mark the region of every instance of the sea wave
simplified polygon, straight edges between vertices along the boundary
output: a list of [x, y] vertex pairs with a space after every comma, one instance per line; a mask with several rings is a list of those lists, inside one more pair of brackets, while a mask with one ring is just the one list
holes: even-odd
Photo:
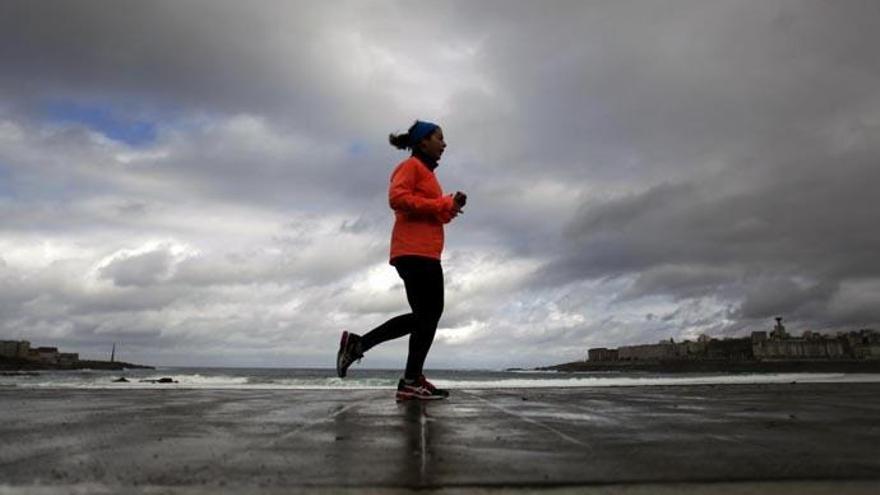
[[[345, 379], [332, 376], [253, 376], [230, 374], [177, 373], [167, 375], [149, 374], [129, 378], [127, 382], [116, 382], [113, 377], [103, 374], [86, 374], [64, 375], [58, 373], [23, 377], [4, 377], [0, 382], [0, 387], [35, 388], [113, 389], [323, 389], [394, 389], [398, 379], [395, 375], [366, 377], [351, 376]], [[798, 383], [845, 383], [880, 382], [880, 374], [814, 373], [782, 373], [776, 374], [630, 376], [580, 376], [576, 375], [559, 377], [514, 375], [508, 378], [471, 376], [467, 378], [439, 378], [432, 380], [437, 386], [452, 389], [509, 389], [656, 386], [681, 386]], [[172, 378], [172, 383], [159, 383], [160, 378]]]

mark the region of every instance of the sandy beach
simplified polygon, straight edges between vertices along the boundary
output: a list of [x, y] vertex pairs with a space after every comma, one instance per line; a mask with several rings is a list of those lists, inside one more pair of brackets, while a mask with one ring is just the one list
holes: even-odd
[[448, 401], [396, 404], [391, 390], [91, 390], [9, 388], [0, 390], [0, 494], [37, 493], [400, 493], [429, 490], [447, 493], [541, 492], [548, 493], [875, 493], [880, 487], [880, 383], [790, 384], [514, 389], [492, 391], [458, 389]]

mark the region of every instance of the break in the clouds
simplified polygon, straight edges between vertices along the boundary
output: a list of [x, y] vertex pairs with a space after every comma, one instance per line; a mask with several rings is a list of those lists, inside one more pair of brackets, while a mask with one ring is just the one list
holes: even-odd
[[[386, 198], [388, 175], [403, 156], [387, 144], [387, 133], [405, 130], [415, 117], [439, 121], [450, 145], [437, 172], [445, 188], [469, 192], [468, 211], [447, 228], [447, 307], [428, 366], [465, 367], [531, 366], [582, 358], [589, 347], [730, 334], [766, 328], [775, 315], [787, 316], [791, 328], [830, 331], [880, 324], [880, 214], [874, 200], [880, 180], [880, 58], [880, 6], [875, 2], [766, 1], [464, 2], [335, 2], [115, 1], [35, 2], [12, 0], [0, 4], [0, 328], [3, 338], [21, 338], [95, 356], [117, 341], [126, 359], [161, 364], [331, 366], [339, 329], [365, 330], [406, 309], [405, 292], [386, 258], [392, 217]], [[374, 350], [364, 364], [397, 367], [403, 363], [406, 343], [402, 340]]]

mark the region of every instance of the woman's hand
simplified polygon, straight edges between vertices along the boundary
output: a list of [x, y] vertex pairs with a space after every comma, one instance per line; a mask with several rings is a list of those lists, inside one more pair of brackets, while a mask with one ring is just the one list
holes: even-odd
[[453, 197], [454, 205], [454, 210], [455, 214], [461, 213], [467, 201], [467, 195], [461, 191], [457, 191]]

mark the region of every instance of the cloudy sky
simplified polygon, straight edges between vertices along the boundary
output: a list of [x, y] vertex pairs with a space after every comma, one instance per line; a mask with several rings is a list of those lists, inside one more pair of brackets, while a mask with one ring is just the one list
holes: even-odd
[[[880, 138], [880, 3], [872, 0], [820, 1], [746, 0], [335, 2], [183, 0], [42, 2], [5, 0], [0, 8], [0, 334], [101, 358], [116, 341], [124, 360], [165, 365], [264, 366], [333, 366], [340, 328], [362, 332], [407, 309], [403, 287], [386, 258], [393, 217], [386, 200], [389, 173], [406, 155], [388, 145], [388, 133], [403, 131], [418, 117], [441, 124], [449, 146], [436, 173], [445, 189], [469, 193], [467, 211], [447, 227], [446, 270], [447, 308], [427, 366], [482, 368], [545, 365], [583, 358], [588, 348], [767, 330], [779, 314], [795, 333], [876, 327], [880, 321]], [[373, 350], [363, 366], [402, 367], [406, 343], [403, 339]]]

